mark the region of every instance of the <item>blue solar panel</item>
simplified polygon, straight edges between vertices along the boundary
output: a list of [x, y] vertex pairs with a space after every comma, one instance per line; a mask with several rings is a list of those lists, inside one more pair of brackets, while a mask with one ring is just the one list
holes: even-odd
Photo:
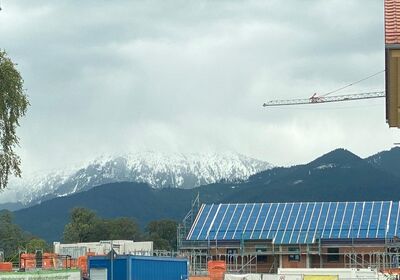
[[294, 243], [303, 243], [307, 232], [308, 223], [310, 219], [312, 211], [313, 205], [315, 204], [307, 203], [305, 213], [301, 220], [301, 223], [298, 228], [298, 232], [297, 239], [294, 240]]
[[248, 222], [250, 213], [254, 206], [254, 204], [249, 204], [245, 206], [244, 210], [243, 210], [240, 218], [235, 230], [234, 234], [233, 239], [242, 239], [244, 235], [245, 230]]
[[197, 239], [203, 240], [206, 239], [208, 231], [211, 225], [211, 223], [214, 219], [215, 216], [218, 209], [218, 205], [215, 205], [213, 204], [210, 209], [203, 224], [203, 225], [198, 234]]
[[386, 226], [388, 222], [389, 214], [389, 206], [390, 208], [389, 202], [383, 202], [382, 204], [382, 208], [380, 218], [378, 225], [377, 233], [376, 237], [379, 238], [384, 238], [386, 234]]
[[312, 243], [313, 241], [315, 232], [317, 227], [318, 219], [319, 219], [322, 208], [322, 204], [320, 203], [316, 203], [314, 206], [314, 207], [311, 218], [310, 217], [310, 222], [308, 226], [305, 238], [304, 243]]
[[[273, 220], [274, 217], [278, 209], [279, 203], [277, 204], [272, 204], [266, 216], [264, 222], [263, 220], [263, 225], [261, 230], [259, 233], [259, 238], [257, 239], [267, 239], [268, 231], [269, 228], [271, 228]], [[267, 225], [267, 228], [264, 227]]]
[[322, 230], [321, 238], [330, 238], [331, 234], [331, 232], [335, 216], [336, 211], [338, 206], [338, 203], [331, 203], [328, 208], [327, 216], [325, 220], [325, 224]]
[[219, 240], [223, 239], [224, 236], [227, 230], [228, 224], [236, 208], [236, 205], [234, 204], [230, 204], [232, 205], [229, 205], [227, 210], [226, 213], [225, 213], [221, 223], [217, 229], [217, 236], [215, 239]]
[[289, 241], [289, 243], [296, 243], [296, 241], [298, 238], [301, 225], [308, 203], [300, 203], [299, 209], [297, 213], [296, 212], [296, 216], [293, 228], [291, 231]]
[[353, 214], [353, 219], [351, 224], [350, 229], [347, 236], [349, 238], [350, 236], [355, 237], [357, 237], [359, 227], [360, 227], [361, 220], [362, 216], [363, 202], [355, 202]]
[[248, 240], [246, 239], [251, 239], [252, 233], [257, 221], [257, 219], [261, 210], [262, 206], [262, 204], [254, 204], [254, 208], [253, 208], [248, 221], [243, 237], [243, 239]]
[[274, 214], [271, 225], [270, 226], [267, 231], [265, 240], [266, 239], [273, 239], [275, 236], [277, 232], [280, 220], [285, 210], [286, 204], [284, 203], [280, 203], [282, 204], [279, 204], [275, 213]]
[[329, 238], [333, 238], [334, 239], [339, 237], [339, 233], [343, 215], [344, 215], [345, 205], [345, 203], [341, 202], [340, 202], [337, 207], [334, 214], [334, 218], [333, 223], [330, 229], [330, 231]]
[[294, 205], [295, 204], [291, 203], [285, 206], [285, 211], [282, 216], [281, 219], [280, 223], [278, 227], [279, 229], [277, 232], [277, 233], [274, 238], [274, 242], [277, 243], [281, 243], [283, 238], [290, 218]]
[[312, 243], [319, 239], [382, 238], [392, 238], [399, 234], [400, 218], [400, 209], [399, 202], [379, 202], [319, 202], [297, 203], [263, 203], [235, 204], [214, 204], [202, 206], [188, 235], [186, 240], [270, 240], [277, 244], [299, 244]]
[[[240, 204], [237, 208], [234, 215], [231, 220], [226, 234], [225, 239], [236, 239], [234, 238], [233, 238], [235, 231], [235, 230], [242, 215], [243, 210], [245, 206], [246, 205]], [[239, 239], [241, 238], [236, 238]]]
[[282, 243], [289, 243], [290, 237], [291, 237], [291, 233], [294, 229], [295, 222], [298, 211], [299, 213], [300, 204], [298, 203], [294, 203], [292, 208], [291, 211], [290, 216], [287, 223], [282, 237], [281, 240], [277, 239], [276, 240], [275, 242], [279, 244]]
[[357, 238], [367, 238], [367, 234], [369, 230], [370, 220], [372, 208], [372, 202], [365, 202], [363, 209], [362, 217], [360, 226], [357, 234]]
[[260, 234], [261, 234], [264, 223], [265, 220], [270, 211], [272, 204], [263, 204], [260, 212], [257, 218], [255, 226], [250, 237], [250, 239], [259, 239]]
[[389, 202], [391, 205], [389, 221], [389, 225], [390, 225], [389, 229], [387, 231], [387, 236], [395, 236], [395, 230], [396, 226], [392, 226], [392, 225], [396, 225], [396, 223], [398, 215], [399, 207], [399, 203], [397, 202]]
[[378, 223], [379, 211], [381, 206], [379, 202], [373, 202], [372, 210], [370, 218], [369, 227], [367, 233], [367, 238], [374, 238], [376, 234], [377, 224]]
[[203, 225], [209, 211], [212, 206], [210, 205], [203, 205], [199, 213], [201, 213], [196, 217], [198, 218], [197, 223], [199, 226], [192, 228], [190, 235], [190, 239], [197, 239], [197, 237], [201, 229], [202, 224]]
[[347, 238], [350, 230], [353, 219], [352, 218], [354, 215], [354, 209], [355, 203], [353, 202], [347, 202], [346, 205], [340, 228], [338, 237], [341, 238]]
[[[231, 240], [233, 236], [234, 230], [233, 224], [239, 219], [240, 214], [243, 209], [244, 205], [242, 204], [237, 204], [233, 213], [228, 223], [224, 234], [223, 239]], [[232, 228], [233, 226], [233, 230]]]
[[313, 239], [321, 239], [322, 235], [323, 229], [325, 226], [326, 218], [328, 213], [328, 209], [330, 205], [330, 203], [321, 203], [321, 212], [319, 215], [316, 227], [314, 231], [314, 234]]
[[215, 239], [220, 224], [228, 208], [228, 205], [226, 204], [222, 204], [220, 207], [220, 208], [215, 217], [215, 219], [209, 230], [208, 234], [206, 238], [207, 239]]

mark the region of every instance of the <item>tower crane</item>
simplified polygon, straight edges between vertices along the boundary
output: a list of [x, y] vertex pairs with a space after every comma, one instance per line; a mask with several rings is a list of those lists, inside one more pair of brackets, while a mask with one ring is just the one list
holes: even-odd
[[337, 95], [327, 96], [329, 95], [343, 90], [354, 85], [362, 82], [378, 75], [385, 72], [385, 70], [382, 70], [359, 80], [351, 83], [329, 92], [322, 94], [324, 95], [319, 95], [315, 92], [309, 99], [301, 99], [279, 100], [272, 100], [267, 102], [263, 104], [264, 107], [277, 106], [297, 105], [310, 104], [316, 104], [333, 102], [350, 101], [366, 99], [381, 98], [386, 97], [385, 91], [377, 91], [369, 92], [354, 94], [341, 95]]
[[263, 104], [264, 107], [277, 106], [297, 105], [312, 104], [316, 104], [333, 102], [350, 101], [366, 99], [382, 98], [386, 96], [385, 91], [373, 91], [375, 92], [370, 92], [355, 94], [328, 96], [324, 95], [320, 96], [315, 93], [309, 98], [301, 99], [279, 100], [270, 100]]

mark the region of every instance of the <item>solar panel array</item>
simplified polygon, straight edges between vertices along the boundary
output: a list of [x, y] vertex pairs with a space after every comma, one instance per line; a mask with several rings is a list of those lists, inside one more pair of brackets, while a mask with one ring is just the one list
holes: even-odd
[[203, 204], [188, 235], [187, 240], [269, 240], [276, 244], [302, 244], [313, 243], [318, 239], [348, 239], [391, 238], [398, 235], [399, 217], [399, 202], [385, 201], [374, 201], [372, 202], [314, 202], [292, 203], [258, 203], [236, 204]]

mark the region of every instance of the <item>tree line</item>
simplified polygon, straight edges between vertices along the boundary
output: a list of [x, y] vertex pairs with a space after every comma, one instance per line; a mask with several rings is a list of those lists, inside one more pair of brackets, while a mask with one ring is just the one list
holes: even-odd
[[[62, 241], [65, 243], [90, 242], [97, 242], [101, 240], [123, 240], [144, 241], [154, 241], [154, 250], [176, 250], [177, 238], [177, 222], [169, 219], [152, 221], [142, 230], [134, 219], [124, 217], [109, 219], [102, 218], [96, 215], [94, 211], [84, 208], [74, 208], [71, 212], [69, 223], [65, 225]], [[4, 251], [5, 261], [17, 261], [21, 250], [33, 254], [38, 248], [50, 253], [53, 250], [51, 245], [41, 238], [24, 231], [17, 225], [13, 223], [12, 212], [3, 209], [0, 213], [0, 251]]]
[[177, 222], [172, 220], [160, 220], [152, 221], [145, 227], [144, 231], [142, 231], [135, 220], [126, 217], [110, 219], [99, 218], [94, 211], [84, 208], [74, 208], [71, 213], [70, 221], [65, 227], [63, 238], [64, 242], [70, 243], [81, 242], [91, 242], [103, 240], [123, 240], [146, 241], [154, 241], [154, 248], [160, 250], [176, 250], [177, 236]]

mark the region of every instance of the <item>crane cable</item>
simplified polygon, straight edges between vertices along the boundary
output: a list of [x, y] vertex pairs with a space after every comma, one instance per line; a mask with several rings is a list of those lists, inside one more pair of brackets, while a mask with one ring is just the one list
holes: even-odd
[[373, 77], [386, 71], [384, 70], [382, 70], [364, 78], [354, 82], [342, 87], [332, 91], [326, 93], [321, 95], [322, 96], [326, 96], [331, 94], [337, 92], [354, 85], [364, 81]]

